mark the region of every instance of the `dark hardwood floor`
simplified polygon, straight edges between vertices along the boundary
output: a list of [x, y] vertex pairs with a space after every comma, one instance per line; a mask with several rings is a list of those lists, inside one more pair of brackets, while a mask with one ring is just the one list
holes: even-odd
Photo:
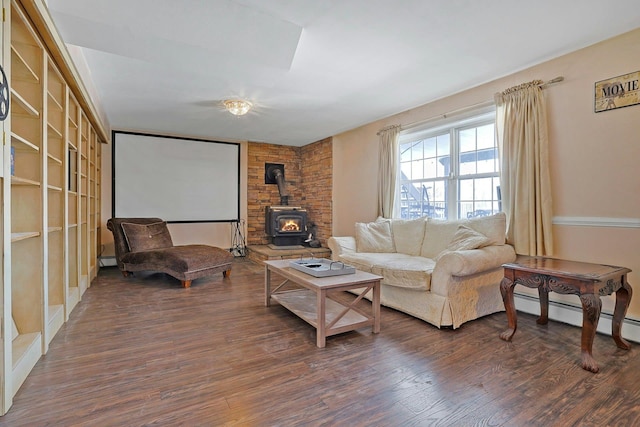
[[236, 259], [229, 279], [220, 275], [195, 281], [190, 289], [183, 289], [177, 280], [158, 274], [124, 279], [115, 268], [103, 268], [50, 346], [14, 398], [13, 408], [0, 420], [1, 426], [136, 426], [140, 425], [231, 426], [640, 426], [640, 344], [633, 343], [630, 351], [619, 350], [609, 336], [597, 335], [593, 352], [602, 370], [595, 375], [580, 368], [580, 328], [554, 322], [539, 327], [534, 316], [519, 313], [519, 328], [512, 343], [501, 341], [498, 334], [506, 327], [506, 313], [498, 313], [463, 325], [459, 330], [440, 329], [396, 311], [382, 307], [382, 331], [374, 336], [369, 328], [328, 338], [326, 349], [316, 348], [313, 328], [280, 306], [264, 307], [263, 268], [244, 259]]

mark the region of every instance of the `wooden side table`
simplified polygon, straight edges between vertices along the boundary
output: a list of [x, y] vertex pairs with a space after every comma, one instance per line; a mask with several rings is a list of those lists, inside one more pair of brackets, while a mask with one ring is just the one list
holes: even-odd
[[504, 264], [504, 277], [501, 282], [500, 287], [508, 319], [508, 328], [500, 334], [500, 338], [507, 341], [511, 340], [517, 328], [517, 317], [515, 308], [513, 291], [516, 283], [532, 288], [538, 288], [542, 315], [537, 319], [537, 324], [546, 324], [548, 320], [548, 293], [552, 291], [563, 294], [574, 294], [579, 296], [583, 310], [583, 320], [581, 342], [582, 364], [583, 369], [598, 373], [599, 367], [592, 354], [592, 347], [602, 306], [600, 296], [616, 293], [616, 299], [612, 324], [612, 336], [617, 346], [626, 350], [630, 349], [630, 344], [621, 337], [621, 327], [632, 296], [632, 290], [627, 280], [628, 268], [540, 257], [519, 256], [515, 262]]

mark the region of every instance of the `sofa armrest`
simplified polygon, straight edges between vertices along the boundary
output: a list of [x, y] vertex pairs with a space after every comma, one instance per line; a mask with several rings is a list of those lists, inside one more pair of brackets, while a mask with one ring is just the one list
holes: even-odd
[[478, 249], [468, 250], [454, 251], [444, 254], [436, 263], [434, 270], [434, 275], [436, 272], [445, 273], [452, 276], [466, 276], [501, 267], [502, 264], [515, 261], [516, 255], [514, 248], [510, 245], [494, 245]]
[[356, 244], [355, 237], [351, 236], [344, 236], [340, 237], [331, 237], [327, 240], [327, 244], [331, 252], [331, 256], [332, 260], [337, 260], [340, 255], [345, 253], [356, 252]]

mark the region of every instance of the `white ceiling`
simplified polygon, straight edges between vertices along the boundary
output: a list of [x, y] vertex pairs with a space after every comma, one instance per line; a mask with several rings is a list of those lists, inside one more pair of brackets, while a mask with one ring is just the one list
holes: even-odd
[[[47, 0], [52, 17], [66, 43], [81, 46], [111, 128], [232, 140], [246, 140], [301, 146], [478, 85], [622, 33], [640, 27], [638, 0], [482, 0]], [[223, 110], [221, 100], [240, 97], [253, 102], [256, 107], [248, 115], [236, 118]]]

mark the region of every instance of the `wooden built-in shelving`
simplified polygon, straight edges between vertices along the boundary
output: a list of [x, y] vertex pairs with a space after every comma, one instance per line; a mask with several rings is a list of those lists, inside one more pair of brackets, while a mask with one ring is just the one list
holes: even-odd
[[66, 49], [60, 42], [43, 0], [2, 0], [5, 18], [0, 24], [2, 32], [3, 66], [10, 84], [10, 119], [0, 124], [8, 137], [3, 151], [2, 202], [3, 245], [2, 280], [0, 303], [3, 324], [12, 326], [4, 330], [0, 350], [0, 416], [10, 408], [14, 396], [41, 356], [47, 352], [49, 344], [80, 300], [83, 293], [97, 273], [98, 239], [100, 201], [99, 182], [100, 178], [99, 159], [100, 146], [107, 136], [84, 86], [76, 81], [78, 75]]

